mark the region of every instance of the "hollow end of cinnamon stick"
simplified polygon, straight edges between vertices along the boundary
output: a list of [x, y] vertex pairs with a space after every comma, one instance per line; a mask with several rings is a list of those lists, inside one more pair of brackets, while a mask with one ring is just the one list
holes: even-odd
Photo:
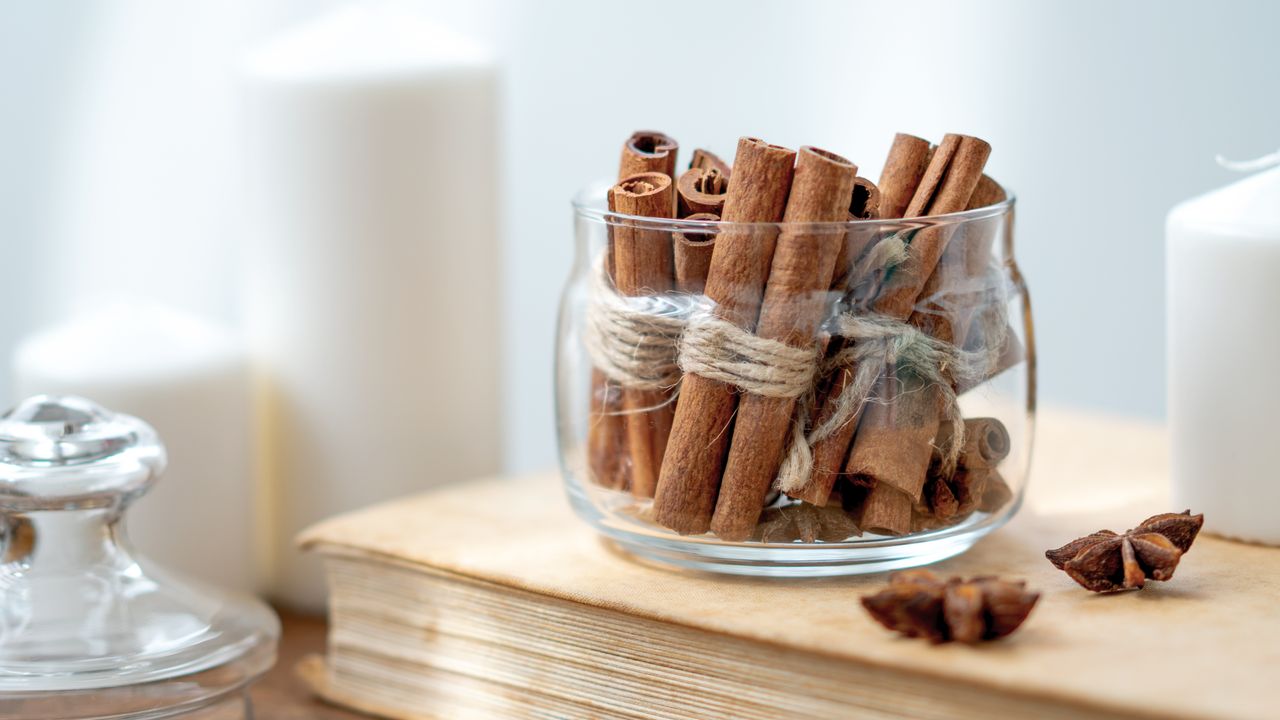
[[861, 177], [855, 177], [852, 198], [849, 209], [850, 216], [855, 219], [863, 220], [879, 218], [881, 195], [879, 188], [867, 178]]
[[[960, 447], [960, 456], [955, 465], [968, 470], [988, 470], [993, 468], [1009, 456], [1012, 446], [1009, 431], [1001, 421], [994, 418], [966, 418], [964, 422], [964, 445]], [[938, 430], [938, 436], [933, 442], [933, 462], [942, 461], [942, 453], [946, 447], [950, 447], [955, 430], [951, 423], [943, 423]]]
[[624, 144], [620, 161], [619, 178], [643, 172], [660, 172], [674, 179], [678, 144], [674, 139], [662, 132], [649, 130], [641, 130], [633, 133]]
[[681, 174], [677, 182], [678, 204], [678, 216], [682, 218], [695, 214], [708, 213], [720, 213], [723, 207], [728, 188], [728, 178], [715, 168], [706, 169], [692, 168]]
[[628, 215], [638, 215], [645, 218], [671, 218], [671, 176], [657, 172], [632, 173], [609, 189], [609, 210]]

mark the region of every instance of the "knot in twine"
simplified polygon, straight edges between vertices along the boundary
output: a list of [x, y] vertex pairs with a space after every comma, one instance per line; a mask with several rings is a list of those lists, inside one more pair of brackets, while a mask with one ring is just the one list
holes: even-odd
[[664, 390], [677, 386], [682, 375], [677, 360], [680, 339], [688, 322], [686, 310], [656, 297], [625, 297], [616, 292], [604, 270], [602, 261], [597, 261], [593, 270], [584, 341], [594, 366], [608, 378], [623, 387], [645, 390]]
[[[979, 322], [986, 332], [986, 342], [980, 351], [970, 352], [926, 334], [909, 323], [886, 316], [848, 311], [838, 314], [831, 322], [834, 335], [846, 339], [845, 347], [824, 361], [820, 370], [824, 376], [837, 372], [852, 372], [852, 378], [831, 402], [833, 410], [822, 423], [808, 429], [816, 402], [814, 387], [801, 398], [792, 426], [792, 436], [773, 486], [784, 492], [798, 490], [808, 483], [813, 473], [813, 445], [826, 439], [857, 417], [864, 405], [872, 399], [872, 389], [886, 368], [896, 376], [910, 374], [938, 390], [944, 419], [952, 425], [951, 439], [942, 452], [941, 473], [948, 477], [954, 474], [965, 438], [965, 427], [953, 383], [966, 384], [983, 379], [998, 362], [1006, 328], [1003, 315], [996, 315], [987, 308], [1000, 308], [999, 303], [992, 302], [979, 315]], [[864, 277], [880, 277], [907, 259], [906, 244], [897, 234], [877, 243], [859, 265], [859, 274]]]
[[[716, 315], [707, 307], [701, 307], [691, 316], [681, 342], [679, 361], [681, 370], [731, 384], [747, 392], [768, 397], [795, 399], [811, 398], [818, 374], [827, 372], [831, 361], [820, 363], [820, 349], [817, 342], [797, 348], [778, 340], [760, 337]], [[865, 293], [882, 279], [883, 274], [907, 258], [906, 241], [897, 233], [874, 245], [853, 271], [853, 276], [867, 278], [862, 289]], [[812, 403], [801, 407], [804, 417]]]

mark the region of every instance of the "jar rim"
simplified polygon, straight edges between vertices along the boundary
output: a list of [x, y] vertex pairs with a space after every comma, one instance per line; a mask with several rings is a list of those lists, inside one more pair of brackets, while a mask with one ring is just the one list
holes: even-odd
[[1006, 189], [1007, 199], [985, 207], [944, 214], [911, 218], [862, 219], [831, 222], [790, 223], [784, 222], [735, 222], [644, 217], [609, 211], [605, 205], [608, 188], [614, 184], [607, 181], [598, 181], [581, 189], [571, 200], [576, 218], [614, 225], [624, 222], [631, 227], [639, 226], [672, 231], [688, 230], [692, 232], [733, 228], [759, 230], [766, 227], [794, 229], [803, 228], [812, 230], [841, 228], [849, 230], [888, 227], [898, 230], [909, 230], [930, 227], [954, 225], [1011, 214], [1016, 201], [1016, 195]]

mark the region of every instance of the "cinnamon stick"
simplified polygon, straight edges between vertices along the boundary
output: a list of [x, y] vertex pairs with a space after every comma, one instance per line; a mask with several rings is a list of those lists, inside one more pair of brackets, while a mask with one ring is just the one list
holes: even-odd
[[[715, 243], [705, 290], [717, 316], [747, 330], [755, 330], [762, 294], [772, 259], [777, 231], [776, 226], [745, 226], [740, 223], [775, 223], [781, 220], [791, 186], [795, 152], [754, 138], [741, 138], [735, 158], [733, 180], [729, 188], [722, 217], [728, 224]], [[737, 401], [737, 390], [728, 384], [689, 373], [684, 378], [655, 497], [655, 517], [659, 523], [682, 534], [704, 533], [709, 528]]]
[[927, 507], [917, 506], [913, 526], [933, 527], [954, 519], [962, 519], [973, 512], [987, 494], [988, 487], [1004, 481], [991, 479], [997, 475], [996, 467], [1011, 451], [1010, 437], [1004, 425], [996, 418], [970, 418], [965, 420], [965, 444], [961, 449], [957, 468], [951, 476], [945, 477], [934, 471], [941, 466], [943, 448], [950, 442], [953, 430], [951, 424], [944, 424], [935, 442], [931, 470], [932, 476], [924, 491]]
[[619, 179], [646, 172], [661, 172], [674, 180], [676, 176], [675, 171], [678, 148], [678, 143], [668, 135], [657, 131], [644, 130], [633, 133], [624, 144], [620, 161]]
[[925, 173], [931, 154], [929, 142], [921, 138], [902, 133], [896, 134], [877, 185], [880, 192], [880, 213], [883, 218], [905, 218], [907, 209]]
[[677, 184], [679, 217], [702, 213], [711, 213], [718, 214], [722, 211], [728, 186], [728, 178], [718, 169], [713, 167], [708, 169], [692, 168], [686, 171], [680, 176]]
[[[622, 396], [628, 453], [631, 463], [631, 492], [638, 497], [652, 497], [672, 418], [671, 391], [623, 387]], [[661, 295], [673, 288], [672, 249], [669, 233], [661, 230], [637, 226], [634, 221], [623, 221], [614, 227], [615, 284], [619, 293], [626, 296]], [[673, 191], [671, 178], [663, 173], [651, 172], [629, 176], [610, 189], [608, 197], [610, 211], [630, 215], [658, 218], [671, 218]]]
[[[930, 460], [940, 447], [946, 447], [951, 438], [950, 423], [944, 423], [944, 408], [937, 387], [923, 387], [910, 401], [897, 408], [896, 417], [876, 418], [880, 425], [871, 424], [869, 416], [862, 421], [870, 427], [860, 427], [845, 471], [863, 473], [894, 485], [917, 500], [926, 480]], [[996, 217], [968, 221], [958, 228], [922, 289], [908, 322], [938, 340], [964, 347], [975, 315], [991, 297], [981, 288], [988, 269], [995, 229], [1004, 220]], [[1003, 189], [983, 173], [964, 207], [977, 203], [990, 204], [1004, 197]], [[874, 446], [877, 442], [892, 441], [896, 435], [898, 444], [896, 453]], [[984, 432], [989, 428], [985, 425], [973, 428]]]
[[588, 464], [592, 481], [604, 487], [621, 490], [627, 488], [629, 474], [625, 456], [625, 430], [623, 420], [619, 414], [622, 406], [620, 388], [610, 382], [602, 371], [592, 368], [587, 443]]
[[698, 148], [693, 151], [691, 160], [689, 166], [690, 169], [700, 169], [707, 170], [715, 168], [727, 179], [731, 176], [731, 167], [718, 156], [710, 151], [700, 148]]
[[[890, 484], [909, 495], [913, 502], [918, 502], [927, 477], [930, 442], [937, 433], [940, 416], [940, 396], [934, 386], [924, 385], [915, 393], [898, 394], [900, 402], [887, 405], [876, 423], [869, 423], [865, 438], [860, 425], [846, 460], [846, 472], [862, 474]], [[954, 331], [949, 314], [915, 313], [916, 303], [927, 287], [954, 229], [950, 224], [921, 228], [911, 239], [906, 260], [893, 270], [872, 304], [873, 311], [899, 319], [909, 319], [918, 326], [927, 323], [934, 336], [945, 342], [954, 341]], [[966, 208], [981, 177], [991, 148], [986, 142], [970, 136], [947, 135], [934, 152], [924, 176], [906, 212], [908, 218], [957, 212]], [[897, 442], [890, 441], [895, 432], [898, 438]]]
[[[714, 229], [696, 231], [692, 230], [673, 233], [676, 288], [679, 292], [701, 295], [704, 291], [716, 234]], [[710, 213], [696, 213], [683, 219], [714, 222], [721, 220], [718, 215]]]
[[[997, 466], [1011, 452], [1011, 441], [1007, 428], [996, 418], [983, 417], [965, 419], [965, 441], [960, 452], [959, 466], [971, 470], [988, 470]], [[934, 462], [939, 459], [939, 448], [944, 447], [950, 442], [954, 430], [949, 423], [942, 426], [934, 443]]]
[[[622, 393], [601, 371], [592, 369], [591, 380], [587, 446], [588, 464], [591, 478], [598, 484], [609, 488], [626, 489], [630, 484], [630, 466], [627, 455], [625, 422], [621, 415]], [[623, 143], [618, 176], [620, 180], [634, 174], [646, 172], [660, 172], [673, 177], [678, 145], [672, 138], [660, 132], [652, 131], [636, 131]], [[614, 227], [608, 227], [609, 240], [604, 261], [605, 271], [612, 282], [615, 278]]]
[[[986, 142], [971, 136], [948, 134], [934, 151], [925, 174], [903, 217], [912, 218], [957, 212], [966, 208], [980, 178], [991, 148]], [[940, 259], [950, 235], [951, 227], [941, 226], [921, 229], [911, 239], [906, 261], [894, 269], [884, 288], [873, 302], [873, 310], [882, 314], [905, 319], [912, 311], [921, 291]]]
[[[908, 134], [897, 133], [892, 144], [877, 186], [879, 193], [878, 213], [881, 219], [903, 218], [925, 174], [932, 154], [928, 141]], [[856, 431], [860, 417], [854, 416], [828, 436], [813, 444], [813, 468], [810, 480], [802, 487], [789, 492], [790, 496], [817, 505], [825, 505], [837, 478], [843, 470], [851, 442]], [[840, 396], [854, 377], [849, 369], [836, 374], [829, 382], [818, 403], [813, 426], [825, 423], [835, 412], [834, 399]]]
[[[995, 364], [985, 378], [971, 380], [958, 384], [957, 393], [965, 392], [1025, 360], [1024, 349], [1011, 325], [1003, 317], [998, 320], [1004, 323], [1005, 329], [1000, 335], [999, 355]], [[965, 330], [959, 334], [966, 350], [977, 351], [983, 350], [995, 340], [989, 337], [993, 328], [980, 322], [983, 318], [980, 311], [969, 312], [963, 321]], [[984, 174], [969, 204], [969, 209], [987, 207], [1007, 200], [1007, 194], [1000, 184]], [[1001, 218], [990, 218], [979, 222], [993, 235], [996, 229], [1002, 230], [1005, 240], [1005, 266], [1015, 285], [1021, 285], [1019, 272], [1013, 261], [1010, 247], [1012, 235], [1011, 219]], [[968, 277], [979, 277], [988, 270], [994, 241], [993, 237], [989, 240], [975, 242], [976, 251], [966, 256], [965, 260]], [[996, 312], [996, 308], [985, 308], [991, 312]]]
[[[862, 415], [844, 471], [868, 484], [891, 486], [908, 496], [913, 503], [918, 502], [927, 479], [932, 457], [932, 442], [938, 432], [937, 413], [937, 395], [928, 387], [913, 379], [898, 380], [891, 375], [884, 375], [877, 383], [874, 393], [877, 399], [868, 403]], [[926, 448], [927, 453], [916, 452], [916, 448]]]
[[[847, 229], [836, 223], [848, 217], [857, 167], [838, 155], [809, 146], [800, 149], [783, 220], [786, 225], [777, 240], [756, 331], [759, 337], [779, 340], [793, 347], [814, 346], [816, 330], [826, 308], [827, 292]], [[711, 525], [712, 532], [729, 541], [749, 538], [758, 520], [772, 481], [777, 473], [791, 429], [796, 399], [744, 394], [740, 400], [732, 440]], [[792, 229], [791, 224], [831, 223], [827, 226], [810, 225]]]
[[849, 214], [852, 219], [856, 220], [879, 219], [880, 215], [880, 208], [882, 197], [879, 187], [866, 178], [860, 176], [855, 178], [852, 196], [849, 209]]
[[[921, 289], [909, 322], [937, 339], [963, 347], [969, 323], [977, 306], [984, 298], [975, 293], [966, 298], [953, 298], [952, 288], [960, 287], [967, 282], [979, 280], [987, 274], [996, 224], [1000, 223], [1000, 218], [969, 221], [960, 230], [959, 237], [948, 243], [941, 257]], [[986, 175], [982, 173], [963, 209], [986, 206], [1004, 198], [1004, 190]]]
[[970, 210], [988, 207], [1007, 200], [1007, 193], [1000, 184], [988, 175], [984, 173], [981, 177], [966, 208]]
[[860, 506], [852, 514], [858, 527], [864, 532], [885, 535], [900, 535], [910, 531], [912, 526], [913, 500], [904, 493], [887, 484], [880, 483], [872, 487]]

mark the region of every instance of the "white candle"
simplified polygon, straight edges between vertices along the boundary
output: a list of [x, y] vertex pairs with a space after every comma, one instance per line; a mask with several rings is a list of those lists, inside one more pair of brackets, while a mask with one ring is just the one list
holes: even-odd
[[501, 209], [497, 161], [497, 72], [488, 55], [467, 41], [393, 4], [353, 5], [272, 40], [249, 56], [245, 69], [252, 194], [258, 200], [250, 246], [254, 250], [252, 293], [246, 309], [269, 403], [265, 430], [278, 490], [280, 526], [275, 592], [288, 605], [322, 608], [324, 592], [318, 561], [293, 549], [294, 535], [313, 522], [363, 505], [421, 491], [434, 484], [495, 472], [500, 464], [498, 404], [499, 348], [497, 224]]
[[95, 311], [33, 335], [19, 345], [14, 357], [14, 390], [19, 398], [45, 393], [81, 395], [114, 410], [140, 417], [157, 429], [169, 452], [169, 470], [129, 513], [127, 532], [135, 547], [158, 564], [225, 588], [249, 592], [260, 590], [262, 517], [251, 452], [252, 438], [248, 364], [241, 345], [227, 332], [193, 317], [157, 307], [121, 305]]
[[1182, 204], [1170, 213], [1167, 226], [1168, 358], [1168, 408], [1172, 439], [1174, 509], [1205, 513], [1205, 529], [1228, 537], [1280, 545], [1280, 454], [1276, 434], [1280, 426], [1280, 168], [1274, 168]]

